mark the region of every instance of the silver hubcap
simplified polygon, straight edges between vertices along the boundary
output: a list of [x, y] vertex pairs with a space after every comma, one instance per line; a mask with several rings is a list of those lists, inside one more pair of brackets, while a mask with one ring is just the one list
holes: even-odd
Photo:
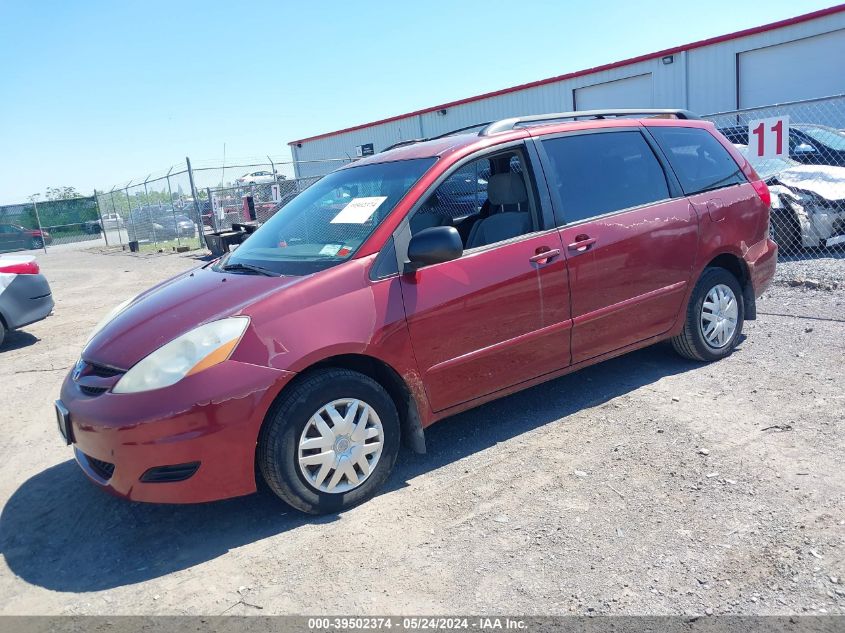
[[738, 306], [737, 299], [731, 288], [724, 284], [720, 284], [713, 287], [708, 293], [703, 303], [700, 321], [701, 331], [708, 345], [717, 349], [725, 347], [732, 339], [736, 331], [738, 318]]
[[310, 485], [321, 492], [334, 493], [348, 492], [363, 484], [375, 468], [381, 456], [384, 438], [383, 426], [376, 412], [366, 403], [360, 400], [344, 398], [328, 403], [316, 412], [305, 426], [299, 442], [298, 461], [300, 471]]

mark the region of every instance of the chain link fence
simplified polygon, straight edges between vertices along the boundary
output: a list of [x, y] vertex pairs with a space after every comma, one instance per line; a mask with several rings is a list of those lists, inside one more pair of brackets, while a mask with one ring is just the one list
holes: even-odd
[[[233, 223], [255, 221], [262, 223], [266, 221], [300, 193], [319, 180], [319, 176], [302, 178], [281, 179], [276, 182], [223, 187], [207, 188], [206, 199], [210, 201], [207, 208], [211, 215], [210, 224], [216, 232], [231, 229]], [[344, 162], [338, 161], [337, 168]]]
[[22, 204], [0, 206], [0, 252], [40, 249], [50, 246], [99, 240], [102, 232], [96, 196], [61, 200], [39, 201]]
[[98, 194], [104, 238], [109, 246], [117, 245], [135, 252], [183, 250], [192, 250], [204, 246], [201, 213], [192, 193], [189, 169], [176, 170], [172, 168], [162, 175], [149, 175], [142, 181], [129, 183], [122, 188]]
[[834, 97], [801, 101], [713, 114], [706, 116], [749, 160], [761, 177], [768, 184], [772, 199], [770, 230], [772, 237], [779, 245], [779, 277], [791, 281], [838, 286], [845, 284], [845, 131], [845, 95]]
[[[300, 192], [317, 181], [319, 177], [295, 179], [294, 163], [267, 158], [266, 162], [246, 161], [227, 166], [205, 162], [194, 167], [189, 159], [163, 173], [149, 175], [142, 180], [133, 181], [97, 195], [102, 218], [103, 236], [107, 244], [138, 252], [153, 251], [188, 250], [206, 247], [206, 233], [230, 230], [233, 222], [265, 221]], [[329, 172], [347, 163], [348, 159], [322, 161]]]

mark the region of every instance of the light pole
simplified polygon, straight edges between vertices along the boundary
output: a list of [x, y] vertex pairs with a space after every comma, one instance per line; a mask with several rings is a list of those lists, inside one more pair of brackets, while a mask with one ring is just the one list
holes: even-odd
[[47, 252], [46, 245], [46, 241], [43, 230], [41, 224], [37, 206], [37, 200], [41, 195], [40, 193], [36, 193], [29, 196], [29, 198], [33, 205], [35, 214], [36, 220], [41, 237], [42, 247], [46, 255]]

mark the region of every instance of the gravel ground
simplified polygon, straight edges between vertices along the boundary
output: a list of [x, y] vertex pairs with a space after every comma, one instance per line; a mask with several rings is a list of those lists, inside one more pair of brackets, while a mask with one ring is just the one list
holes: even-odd
[[840, 257], [832, 257], [801, 259], [791, 259], [779, 262], [775, 279], [775, 283], [779, 285], [798, 286], [806, 286], [812, 289], [822, 289], [827, 290], [845, 288], [845, 253], [840, 253]]
[[108, 308], [148, 285], [197, 263], [185, 256], [134, 257], [65, 250], [40, 258], [57, 298], [56, 315], [11, 336], [0, 358], [0, 553], [0, 614], [111, 614], [466, 613], [749, 614], [843, 613], [845, 607], [845, 471], [843, 467], [845, 292], [776, 285], [760, 300], [760, 320], [747, 324], [746, 337], [733, 357], [706, 366], [681, 360], [665, 345], [655, 345], [446, 420], [428, 431], [428, 455], [404, 453], [385, 490], [373, 500], [340, 516], [305, 517], [264, 495], [196, 506], [160, 506], [129, 503], [106, 495], [87, 482], [58, 438], [52, 407], [65, 371], [76, 359], [90, 329]]

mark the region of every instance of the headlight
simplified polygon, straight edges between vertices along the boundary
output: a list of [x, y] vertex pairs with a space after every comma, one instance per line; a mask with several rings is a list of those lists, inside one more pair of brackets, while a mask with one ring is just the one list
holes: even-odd
[[227, 360], [243, 335], [249, 322], [248, 317], [231, 317], [200, 326], [166, 344], [139, 362], [126, 373], [113, 388], [113, 393], [133, 393], [163, 388], [174, 384], [185, 377], [199, 372]]
[[121, 303], [113, 309], [104, 317], [99, 321], [90, 334], [86, 343], [90, 342], [94, 337], [97, 334], [112, 320], [119, 314], [125, 310], [137, 297], [137, 295], [128, 299]]

